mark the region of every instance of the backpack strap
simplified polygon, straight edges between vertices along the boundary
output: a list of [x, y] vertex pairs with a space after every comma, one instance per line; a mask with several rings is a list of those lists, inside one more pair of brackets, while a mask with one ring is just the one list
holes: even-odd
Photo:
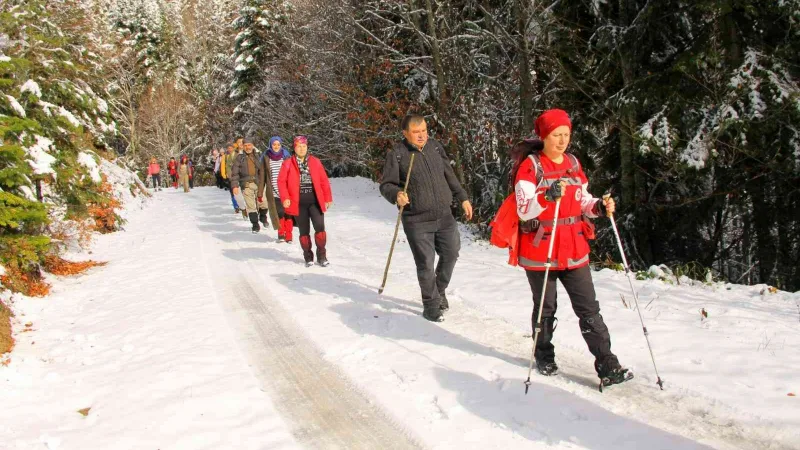
[[537, 188], [541, 183], [544, 173], [543, 167], [541, 163], [540, 157], [538, 151], [535, 151], [528, 156], [532, 161], [535, 168], [536, 184]]
[[[536, 185], [540, 185], [544, 175], [544, 170], [540, 158], [540, 152], [535, 151], [528, 156], [532, 161], [534, 165], [535, 169], [536, 179]], [[575, 176], [580, 170], [580, 164], [576, 156], [571, 153], [566, 153], [567, 157], [570, 159], [571, 165], [570, 169], [567, 170], [567, 175], [571, 177]]]
[[573, 175], [577, 175], [581, 168], [580, 164], [577, 158], [574, 154], [570, 153], [566, 153], [570, 159], [571, 163], [571, 167], [568, 171], [568, 174]]

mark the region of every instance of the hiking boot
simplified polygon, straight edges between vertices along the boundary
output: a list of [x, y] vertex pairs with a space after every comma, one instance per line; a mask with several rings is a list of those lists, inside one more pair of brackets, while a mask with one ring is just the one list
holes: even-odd
[[300, 244], [303, 251], [304, 259], [306, 266], [309, 267], [313, 265], [314, 259], [314, 254], [312, 250], [312, 246], [311, 239], [310, 235], [304, 235], [300, 237]]
[[440, 308], [439, 301], [435, 300], [430, 301], [424, 301], [423, 303], [424, 307], [422, 315], [426, 319], [433, 322], [444, 322], [444, 317]]
[[603, 386], [609, 386], [623, 383], [633, 378], [633, 372], [630, 372], [629, 369], [620, 367], [609, 371], [603, 376], [600, 377], [601, 383], [601, 391]]
[[558, 374], [558, 365], [554, 362], [546, 361], [537, 359], [536, 364], [537, 372], [545, 376], [553, 376]]
[[258, 219], [261, 224], [265, 229], [268, 228], [267, 211], [267, 209], [259, 209], [258, 212]]
[[595, 366], [598, 376], [601, 380], [601, 384], [604, 386], [608, 386], [625, 382], [633, 378], [633, 373], [628, 371], [630, 370], [622, 367], [615, 356], [610, 356], [601, 364], [596, 363]]
[[446, 293], [440, 293], [440, 309], [443, 313], [449, 310], [449, 305], [448, 300], [445, 294]]
[[327, 267], [329, 264], [326, 254], [326, 240], [327, 242], [326, 232], [316, 232], [315, 234], [316, 254], [318, 263], [320, 266]]
[[252, 225], [252, 231], [253, 233], [257, 233], [259, 232], [261, 228], [259, 224], [258, 217], [258, 213], [254, 212], [250, 213], [249, 214], [249, 218]]

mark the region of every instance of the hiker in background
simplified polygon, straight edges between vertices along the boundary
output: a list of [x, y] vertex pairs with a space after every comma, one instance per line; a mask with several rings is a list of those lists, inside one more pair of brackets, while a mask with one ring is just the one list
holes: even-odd
[[306, 266], [314, 265], [314, 254], [311, 241], [310, 230], [312, 223], [315, 231], [314, 239], [316, 246], [317, 263], [324, 267], [329, 265], [326, 249], [327, 237], [324, 221], [324, 213], [332, 204], [332, 194], [329, 180], [321, 161], [317, 158], [308, 154], [308, 139], [304, 136], [297, 136], [294, 140], [294, 150], [295, 156], [284, 161], [278, 178], [278, 188], [286, 214], [293, 216], [299, 230], [299, 238]]
[[221, 174], [221, 158], [219, 149], [213, 149], [212, 154], [212, 158], [214, 166], [213, 170], [215, 179], [215, 184], [217, 188], [222, 189], [224, 188], [222, 175]]
[[156, 158], [152, 157], [149, 164], [148, 169], [148, 174], [150, 175], [151, 181], [154, 191], [160, 191], [161, 188], [160, 166], [157, 162]]
[[230, 173], [236, 156], [235, 152], [234, 145], [227, 146], [227, 153], [222, 157], [221, 164], [221, 168], [222, 174], [226, 181], [226, 185], [230, 194], [234, 212], [238, 214], [240, 211], [240, 206], [236, 198], [230, 179]]
[[180, 159], [180, 162], [178, 170], [179, 178], [179, 183], [183, 188], [185, 193], [189, 192], [189, 182], [190, 170], [188, 156], [182, 155]]
[[[258, 186], [259, 195], [265, 197], [269, 195], [269, 189], [271, 188], [277, 215], [279, 219], [278, 234], [278, 242], [292, 242], [293, 221], [291, 216], [287, 215], [281, 201], [282, 196], [279, 189], [278, 180], [281, 168], [285, 160], [291, 158], [291, 152], [282, 146], [282, 140], [280, 136], [273, 136], [269, 142], [269, 148], [263, 154], [261, 158], [261, 165]], [[263, 198], [259, 198], [259, 202], [262, 202]]]
[[232, 188], [235, 195], [239, 195], [240, 190], [244, 199], [247, 215], [252, 225], [252, 232], [257, 234], [260, 230], [259, 220], [266, 223], [266, 211], [267, 205], [263, 200], [263, 196], [259, 194], [258, 184], [259, 176], [259, 160], [260, 156], [255, 149], [252, 137], [248, 135], [242, 142], [243, 153], [237, 156], [231, 170], [231, 178]]
[[194, 182], [195, 168], [194, 164], [192, 160], [188, 160], [189, 174], [189, 186], [192, 190], [194, 187]]
[[167, 167], [171, 182], [173, 187], [177, 189], [178, 185], [178, 164], [174, 157], [171, 157]]

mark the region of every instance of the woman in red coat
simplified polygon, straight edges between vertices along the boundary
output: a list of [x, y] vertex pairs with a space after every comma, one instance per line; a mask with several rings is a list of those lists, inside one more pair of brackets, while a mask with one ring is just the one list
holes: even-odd
[[319, 159], [308, 154], [308, 142], [306, 136], [297, 136], [294, 140], [294, 156], [285, 160], [282, 164], [278, 179], [278, 189], [281, 194], [285, 215], [293, 216], [299, 230], [301, 246], [307, 267], [313, 265], [314, 258], [310, 234], [311, 223], [315, 231], [314, 239], [316, 246], [317, 263], [324, 267], [329, 264], [326, 253], [326, 234], [324, 226], [324, 214], [332, 203], [332, 196], [330, 183], [324, 168]]
[[167, 167], [168, 173], [170, 177], [173, 187], [176, 188], [178, 187], [178, 164], [174, 157], [171, 157]]
[[[589, 239], [594, 239], [592, 226], [588, 219], [614, 212], [615, 205], [613, 199], [599, 200], [588, 192], [588, 180], [575, 156], [566, 152], [570, 142], [571, 122], [565, 110], [547, 110], [535, 120], [535, 131], [541, 140], [524, 141], [515, 147], [518, 153], [515, 168], [512, 172], [516, 201], [516, 214], [519, 224], [518, 247], [518, 263], [525, 268], [534, 301], [532, 321], [535, 330], [543, 287], [545, 291], [542, 309], [542, 326], [535, 350], [536, 368], [542, 375], [555, 375], [558, 369], [552, 339], [556, 323], [556, 281], [560, 280], [569, 296], [572, 308], [578, 317], [582, 335], [595, 359], [594, 365], [599, 377], [608, 384], [625, 381], [627, 369], [622, 368], [616, 356], [612, 353], [609, 331], [600, 313], [600, 305], [596, 298], [589, 263]], [[544, 279], [552, 230], [556, 219], [557, 225], [549, 275], [546, 285]], [[556, 201], [560, 198], [558, 218], [554, 217]]]

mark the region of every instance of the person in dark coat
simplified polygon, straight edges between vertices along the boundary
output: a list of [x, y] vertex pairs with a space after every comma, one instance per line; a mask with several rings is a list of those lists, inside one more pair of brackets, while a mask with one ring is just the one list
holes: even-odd
[[[403, 228], [410, 246], [415, 263], [424, 306], [423, 317], [434, 322], [443, 321], [443, 312], [450, 308], [445, 292], [449, 284], [460, 251], [460, 237], [456, 221], [451, 212], [451, 206], [454, 197], [463, 208], [467, 221], [472, 219], [472, 207], [466, 192], [462, 187], [452, 168], [441, 143], [428, 137], [427, 126], [424, 116], [407, 114], [402, 123], [403, 140], [395, 144], [387, 153], [379, 191], [388, 201], [399, 206], [405, 206], [402, 215]], [[408, 186], [404, 186], [412, 154], [416, 154]], [[434, 266], [436, 254], [440, 258]]]

